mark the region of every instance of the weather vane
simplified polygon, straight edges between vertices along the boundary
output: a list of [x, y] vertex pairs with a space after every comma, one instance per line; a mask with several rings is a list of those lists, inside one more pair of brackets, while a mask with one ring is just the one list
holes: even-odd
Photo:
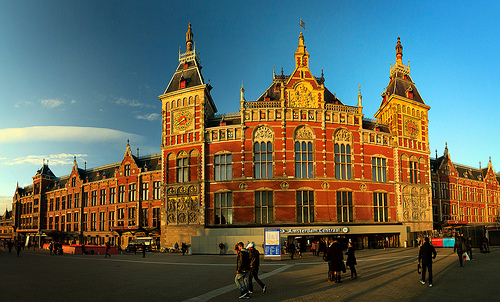
[[301, 18], [299, 23], [298, 21], [298, 25], [301, 26], [305, 31], [305, 22], [301, 21], [303, 20]]

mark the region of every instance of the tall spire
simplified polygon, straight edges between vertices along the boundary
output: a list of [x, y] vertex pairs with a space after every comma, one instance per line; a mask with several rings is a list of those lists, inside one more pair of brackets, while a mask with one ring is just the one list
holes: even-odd
[[358, 105], [356, 106], [361, 107], [362, 107], [362, 98], [361, 91], [361, 87], [362, 86], [358, 85], [359, 89], [358, 98]]
[[400, 41], [400, 36], [399, 38], [398, 36], [397, 41], [398, 39], [397, 44], [395, 48], [396, 50], [396, 63], [398, 64], [402, 64], [402, 57], [403, 55], [402, 50], [403, 48]]
[[191, 51], [192, 50], [193, 40], [193, 35], [191, 27], [191, 25], [189, 22], [188, 29], [188, 30], [186, 34], [186, 40], [187, 52]]

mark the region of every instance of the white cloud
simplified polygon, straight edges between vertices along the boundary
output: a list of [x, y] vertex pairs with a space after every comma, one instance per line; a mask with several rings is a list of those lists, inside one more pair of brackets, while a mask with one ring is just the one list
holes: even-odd
[[116, 100], [115, 103], [121, 105], [127, 105], [133, 107], [141, 107], [150, 108], [154, 108], [155, 106], [149, 104], [137, 102], [136, 100], [130, 100], [122, 98], [120, 98]]
[[42, 161], [48, 161], [52, 165], [65, 165], [72, 164], [75, 156], [78, 158], [86, 159], [84, 158], [88, 156], [87, 154], [70, 154], [60, 153], [62, 154], [40, 155], [30, 155], [16, 158], [9, 162], [3, 163], [6, 165], [19, 165], [28, 163], [29, 164], [39, 165]]
[[72, 100], [71, 103], [72, 104], [76, 104], [78, 102], [76, 100]]
[[152, 121], [156, 120], [160, 118], [160, 114], [156, 113], [153, 113], [151, 114], [137, 115], [136, 118], [139, 119], [147, 120]]
[[47, 108], [52, 109], [56, 107], [61, 106], [65, 102], [58, 99], [45, 99], [40, 101], [42, 105], [46, 107]]
[[36, 127], [14, 128], [0, 129], [0, 143], [29, 143], [39, 141], [46, 142], [50, 141], [67, 142], [77, 142], [81, 143], [96, 142], [125, 141], [127, 139], [131, 139], [135, 141], [142, 141], [142, 136], [108, 128], [86, 127], [62, 126], [34, 126]]
[[35, 103], [28, 101], [19, 101], [14, 105], [17, 109], [18, 108], [26, 106], [31, 106]]

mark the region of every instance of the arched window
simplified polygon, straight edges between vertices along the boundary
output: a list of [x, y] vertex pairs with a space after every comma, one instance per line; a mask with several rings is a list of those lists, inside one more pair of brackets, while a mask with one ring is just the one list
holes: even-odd
[[313, 132], [307, 127], [304, 126], [297, 129], [295, 133], [295, 176], [298, 178], [313, 178], [314, 174], [313, 139], [314, 139]]
[[262, 126], [262, 127], [257, 128], [254, 134], [254, 177], [257, 179], [272, 178], [273, 176], [272, 170], [273, 162], [273, 133], [271, 129], [267, 127]]
[[409, 159], [409, 169], [410, 179], [409, 177], [410, 183], [418, 183], [419, 175], [419, 164], [417, 160], [417, 159], [412, 157], [412, 158]]
[[340, 179], [347, 180], [352, 179], [351, 170], [352, 172], [351, 155], [351, 148], [352, 136], [350, 132], [344, 129], [338, 130], [335, 135], [335, 143], [334, 147], [335, 159], [335, 175], [336, 179]]
[[181, 151], [178, 156], [176, 160], [176, 166], [177, 182], [181, 183], [185, 182], [189, 182], [189, 160], [188, 155], [186, 151]]

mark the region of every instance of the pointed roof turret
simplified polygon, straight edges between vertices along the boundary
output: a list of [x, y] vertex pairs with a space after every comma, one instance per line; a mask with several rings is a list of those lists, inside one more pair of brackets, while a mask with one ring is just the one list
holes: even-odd
[[404, 65], [402, 61], [402, 55], [403, 57], [402, 49], [403, 49], [399, 36], [396, 47], [396, 63], [390, 69], [390, 81], [385, 91], [382, 95], [383, 100], [382, 101], [381, 106], [389, 99], [391, 95], [395, 95], [406, 98], [418, 103], [425, 105], [425, 104], [416, 87], [410, 76], [410, 69], [409, 65]]
[[191, 27], [191, 23], [189, 23], [188, 26], [188, 30], [186, 34], [186, 40], [187, 52], [188, 52], [192, 50], [193, 40], [193, 35]]
[[402, 49], [403, 49], [402, 45], [400, 41], [400, 36], [399, 38], [398, 36], [397, 41], [398, 39], [397, 44], [395, 48], [396, 50], [396, 63], [402, 65], [402, 55], [403, 57]]

